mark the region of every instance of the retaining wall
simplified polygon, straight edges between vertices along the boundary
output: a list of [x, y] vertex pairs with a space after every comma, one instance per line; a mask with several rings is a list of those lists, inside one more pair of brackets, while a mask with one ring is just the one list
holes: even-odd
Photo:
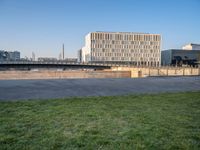
[[0, 80], [11, 79], [55, 79], [74, 78], [130, 78], [134, 78], [152, 76], [195, 76], [200, 75], [200, 68], [188, 68], [164, 67], [152, 68], [132, 67], [112, 67], [114, 68], [102, 71], [59, 71], [49, 70], [29, 71], [0, 71]]
[[131, 71], [131, 77], [134, 78], [140, 77], [153, 76], [196, 76], [200, 75], [200, 68], [189, 68], [167, 67], [150, 68], [134, 67], [113, 67], [112, 70], [115, 71]]
[[130, 78], [131, 76], [131, 71], [49, 71], [51, 70], [47, 71], [43, 70], [44, 71], [0, 71], [0, 80], [13, 79], [56, 79], [73, 78]]

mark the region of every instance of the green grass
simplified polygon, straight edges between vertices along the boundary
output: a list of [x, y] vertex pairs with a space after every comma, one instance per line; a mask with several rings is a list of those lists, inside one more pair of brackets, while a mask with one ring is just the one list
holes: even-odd
[[112, 150], [121, 149], [149, 149], [200, 149], [200, 92], [189, 92], [185, 93], [164, 94], [146, 95], [119, 96], [107, 97], [73, 98], [68, 99], [25, 101], [11, 102], [0, 102], [0, 149], [16, 149], [20, 150], [27, 149], [43, 150], [48, 149], [104, 149]]

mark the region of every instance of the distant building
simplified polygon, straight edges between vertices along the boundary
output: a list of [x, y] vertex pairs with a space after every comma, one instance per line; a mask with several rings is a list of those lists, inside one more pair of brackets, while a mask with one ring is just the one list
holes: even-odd
[[62, 60], [66, 59], [65, 58], [65, 54], [64, 45], [63, 43], [62, 52]]
[[77, 63], [78, 59], [76, 58], [65, 58], [64, 61], [66, 62]]
[[158, 34], [132, 33], [134, 32], [92, 32], [87, 35], [85, 39], [85, 47], [82, 48], [81, 52], [78, 54], [82, 57], [78, 59], [82, 61], [83, 62], [98, 62], [103, 63], [101, 62], [110, 63], [127, 63], [136, 65], [141, 66], [139, 65], [146, 66], [160, 66], [160, 62], [161, 56], [160, 52], [161, 36]]
[[0, 61], [7, 61], [9, 58], [8, 52], [3, 50], [0, 50]]
[[62, 60], [62, 54], [60, 52], [58, 58], [60, 60]]
[[167, 50], [161, 51], [161, 61], [163, 66], [169, 65], [178, 66], [188, 65], [189, 66], [197, 66], [200, 62], [200, 50], [191, 50], [175, 49], [171, 49]]
[[19, 61], [20, 59], [20, 52], [19, 51], [15, 51], [11, 52], [10, 51], [0, 50], [0, 61]]
[[81, 62], [82, 62], [82, 49], [81, 49], [79, 50], [78, 51], [78, 60], [76, 61]]
[[191, 43], [189, 44], [188, 44], [182, 47], [183, 50], [200, 50], [200, 44], [197, 44]]
[[57, 61], [57, 58], [49, 57], [40, 57], [39, 56], [38, 61], [45, 62], [53, 62]]
[[8, 52], [9, 54], [9, 60], [12, 61], [16, 61], [20, 60], [20, 52], [16, 51], [12, 52]]
[[32, 52], [32, 56], [31, 60], [33, 61], [37, 60], [35, 58], [35, 54], [36, 53]]

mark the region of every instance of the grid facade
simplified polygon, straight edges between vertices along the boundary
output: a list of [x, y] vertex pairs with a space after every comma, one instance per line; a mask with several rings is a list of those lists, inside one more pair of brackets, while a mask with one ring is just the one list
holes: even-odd
[[85, 46], [82, 50], [82, 60], [86, 62], [97, 62], [118, 63], [129, 63], [140, 66], [140, 65], [147, 66], [160, 66], [160, 62], [161, 56], [160, 50], [161, 36], [158, 34], [146, 34], [140, 33], [118, 32], [91, 32], [93, 33], [89, 33], [86, 37], [86, 41]]

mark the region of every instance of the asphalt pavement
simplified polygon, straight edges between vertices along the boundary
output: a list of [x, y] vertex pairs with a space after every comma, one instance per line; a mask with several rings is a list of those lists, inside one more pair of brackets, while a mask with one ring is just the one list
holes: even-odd
[[71, 97], [94, 96], [99, 96], [122, 95], [133, 94], [150, 93], [154, 93], [175, 92], [196, 91], [200, 91], [200, 76], [196, 76], [194, 77], [160, 77], [138, 78], [127, 78], [107, 79], [109, 78], [103, 79], [69, 79], [35, 80], [0, 80], [0, 101], [6, 101], [23, 100], [46, 99]]

